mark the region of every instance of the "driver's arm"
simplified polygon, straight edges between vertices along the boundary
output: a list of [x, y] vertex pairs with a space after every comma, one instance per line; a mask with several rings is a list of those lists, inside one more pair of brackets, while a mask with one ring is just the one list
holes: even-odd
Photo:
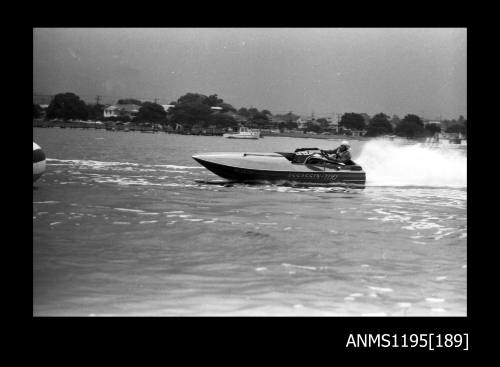
[[338, 149], [337, 147], [336, 149], [330, 150], [322, 150], [323, 153], [330, 154], [336, 154]]

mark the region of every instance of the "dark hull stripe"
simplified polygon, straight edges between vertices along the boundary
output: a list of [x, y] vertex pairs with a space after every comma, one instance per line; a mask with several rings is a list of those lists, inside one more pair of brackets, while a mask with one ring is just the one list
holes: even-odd
[[214, 173], [229, 180], [249, 182], [256, 181], [289, 181], [305, 183], [318, 183], [335, 184], [335, 183], [360, 186], [365, 186], [366, 174], [363, 172], [350, 171], [352, 172], [344, 172], [340, 171], [336, 172], [329, 171], [329, 172], [322, 171], [318, 172], [272, 171], [246, 169], [227, 166], [194, 158], [198, 162]]
[[42, 161], [46, 159], [44, 152], [40, 149], [35, 149], [37, 150], [33, 150], [33, 163], [36, 163]]

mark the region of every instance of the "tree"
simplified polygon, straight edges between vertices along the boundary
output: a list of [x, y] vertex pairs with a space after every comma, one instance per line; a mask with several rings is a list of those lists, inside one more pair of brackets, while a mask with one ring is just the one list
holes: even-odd
[[365, 126], [368, 125], [371, 120], [370, 116], [369, 115], [365, 113], [363, 113], [359, 114], [364, 118]]
[[88, 119], [93, 120], [99, 120], [103, 118], [104, 114], [104, 105], [98, 104], [89, 104], [87, 105]]
[[323, 131], [329, 128], [329, 121], [327, 119], [323, 118], [320, 118], [316, 120], [319, 124], [319, 125]]
[[243, 107], [238, 110], [238, 114], [244, 117], [250, 118], [250, 114], [247, 108], [246, 108]]
[[398, 125], [401, 120], [398, 115], [393, 115], [390, 121], [391, 125], [392, 125], [393, 129]]
[[364, 117], [360, 114], [354, 113], [344, 113], [341, 118], [340, 123], [339, 121], [339, 126], [343, 127], [347, 129], [356, 130], [363, 130], [365, 127], [365, 121]]
[[382, 113], [380, 113], [375, 115], [371, 118], [367, 128], [366, 136], [376, 136], [388, 134], [392, 133], [393, 129], [391, 124], [388, 119], [390, 117]]
[[[207, 99], [208, 97], [204, 95], [197, 93], [188, 93], [178, 98], [177, 104], [196, 103], [204, 103]], [[210, 103], [206, 103], [207, 106]]]
[[40, 105], [36, 104], [33, 103], [33, 118], [38, 118], [42, 116], [42, 109]]
[[451, 126], [445, 131], [448, 133], [460, 133], [466, 135], [466, 127], [463, 125], [459, 124], [455, 124]]
[[178, 123], [184, 125], [188, 125], [185, 127], [191, 127], [196, 124], [201, 124], [207, 127], [212, 111], [209, 106], [198, 101], [195, 100], [191, 102], [179, 103], [175, 106], [169, 109], [169, 113], [170, 119], [173, 123]]
[[409, 138], [413, 138], [417, 137], [424, 136], [425, 132], [423, 123], [419, 116], [411, 114], [407, 114], [400, 122], [397, 126], [395, 130], [396, 135], [405, 137]]
[[298, 123], [297, 125], [296, 121], [286, 121], [285, 124], [286, 128], [290, 130], [293, 130], [298, 128]]
[[[256, 125], [261, 127], [267, 124], [269, 124], [269, 120], [268, 115], [264, 114], [265, 113], [260, 112], [256, 109], [251, 109], [249, 110], [252, 114], [252, 115], [250, 119], [251, 122]], [[254, 110], [256, 111], [251, 111]]]
[[129, 98], [127, 99], [119, 99], [117, 102], [117, 104], [133, 104], [141, 106], [144, 103], [139, 100], [133, 98]]
[[72, 93], [61, 93], [54, 96], [47, 109], [46, 115], [47, 119], [60, 118], [66, 121], [69, 119], [81, 119], [86, 120], [88, 115], [88, 111], [85, 102], [80, 99], [76, 94]]
[[442, 132], [441, 131], [441, 127], [439, 124], [435, 123], [430, 123], [426, 125], [425, 124], [425, 129], [428, 134], [429, 135], [433, 136], [434, 134]]
[[219, 98], [218, 98], [217, 94], [214, 94], [207, 97], [203, 100], [203, 102], [211, 107], [216, 107], [220, 105], [220, 103], [223, 103], [223, 100]]
[[311, 131], [318, 133], [320, 133], [322, 130], [320, 126], [311, 121], [310, 121], [306, 123], [306, 128], [304, 132]]
[[148, 122], [162, 124], [166, 123], [166, 117], [167, 113], [161, 105], [155, 103], [149, 102], [144, 102], [140, 108], [137, 115], [137, 122]]
[[225, 113], [214, 113], [209, 116], [208, 120], [209, 124], [213, 124], [217, 126], [217, 128], [227, 128], [229, 127], [234, 128], [238, 126], [238, 124], [236, 120], [230, 115]]
[[231, 104], [223, 102], [222, 102], [218, 104], [219, 105], [217, 106], [222, 108], [222, 112], [227, 112], [231, 111], [232, 112], [236, 112], [236, 110]]

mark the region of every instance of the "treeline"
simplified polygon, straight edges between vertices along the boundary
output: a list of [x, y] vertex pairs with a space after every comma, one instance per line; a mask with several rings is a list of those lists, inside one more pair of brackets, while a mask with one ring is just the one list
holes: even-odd
[[[60, 119], [67, 121], [71, 119], [86, 120], [102, 120], [141, 123], [153, 123], [163, 125], [170, 125], [175, 128], [177, 123], [181, 124], [186, 128], [215, 126], [219, 128], [237, 127], [239, 122], [245, 121], [249, 125], [259, 127], [269, 122], [271, 114], [268, 110], [259, 111], [255, 108], [242, 108], [238, 111], [231, 105], [220, 98], [215, 94], [207, 96], [196, 93], [189, 93], [169, 103], [173, 106], [166, 111], [162, 105], [147, 101], [140, 101], [136, 99], [121, 99], [116, 102], [121, 105], [132, 104], [140, 106], [137, 113], [133, 118], [128, 111], [118, 112], [120, 115], [104, 118], [104, 112], [105, 106], [101, 104], [87, 104], [74, 93], [61, 93], [54, 96], [46, 110], [44, 118], [48, 120], [55, 119]], [[33, 118], [39, 118], [43, 115], [43, 111], [39, 105], [33, 104]]]
[[[291, 113], [273, 116], [270, 110], [244, 107], [237, 109], [214, 94], [208, 96], [197, 93], [187, 93], [171, 103], [172, 107], [165, 111], [162, 105], [148, 101], [142, 101], [131, 98], [118, 100], [117, 103], [123, 105], [131, 104], [139, 106], [138, 112], [132, 118], [129, 112], [123, 111], [117, 116], [104, 118], [104, 104], [87, 104], [74, 93], [61, 93], [54, 96], [45, 113], [45, 119], [61, 119], [66, 121], [71, 119], [88, 120], [103, 120], [142, 123], [153, 123], [163, 125], [169, 125], [173, 128], [180, 123], [186, 130], [194, 127], [205, 128], [212, 126], [219, 128], [235, 128], [242, 122], [248, 127], [255, 128], [272, 128], [282, 130], [294, 130], [298, 128], [297, 121], [300, 116]], [[443, 120], [441, 124], [433, 123], [424, 124], [423, 120], [417, 115], [409, 114], [402, 119], [395, 115], [391, 118], [382, 112], [370, 117], [369, 115], [350, 112], [342, 115], [338, 124], [340, 134], [351, 134], [353, 130], [366, 131], [366, 136], [377, 136], [391, 134], [404, 137], [415, 138], [433, 135], [437, 132], [441, 132], [444, 126], [445, 132], [458, 132], [467, 135], [467, 120], [460, 116], [458, 120]], [[309, 119], [302, 132], [312, 131], [316, 133], [333, 132], [335, 127], [326, 118]], [[39, 105], [33, 104], [33, 117], [38, 118], [44, 114]]]

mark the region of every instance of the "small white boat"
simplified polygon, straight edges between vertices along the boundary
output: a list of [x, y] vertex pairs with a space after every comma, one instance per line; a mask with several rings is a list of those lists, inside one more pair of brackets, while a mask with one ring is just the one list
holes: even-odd
[[44, 153], [40, 146], [33, 142], [33, 182], [34, 182], [41, 177], [41, 175], [45, 172], [46, 168], [46, 158]]
[[227, 133], [223, 134], [223, 137], [227, 138], [244, 139], [259, 139], [260, 137], [260, 130], [256, 129], [250, 129], [246, 127], [240, 127], [238, 133]]

